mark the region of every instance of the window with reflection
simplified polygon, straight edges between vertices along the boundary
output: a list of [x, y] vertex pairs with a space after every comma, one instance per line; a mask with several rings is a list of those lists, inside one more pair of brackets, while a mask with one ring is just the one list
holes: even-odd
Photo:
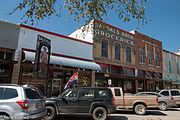
[[127, 63], [131, 63], [131, 48], [130, 47], [126, 47], [126, 61]]
[[108, 45], [107, 41], [103, 40], [102, 39], [102, 44], [101, 51], [102, 57], [106, 57], [107, 59], [108, 55]]
[[144, 63], [144, 55], [143, 48], [141, 48], [139, 49], [140, 55], [140, 63]]
[[115, 60], [120, 60], [120, 44], [117, 44], [116, 42], [115, 47]]
[[150, 50], [148, 50], [148, 63], [151, 64], [152, 64], [152, 54]]

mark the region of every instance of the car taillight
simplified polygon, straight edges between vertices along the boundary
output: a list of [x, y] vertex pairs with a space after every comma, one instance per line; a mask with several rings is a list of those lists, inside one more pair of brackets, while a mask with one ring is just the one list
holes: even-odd
[[29, 101], [27, 100], [20, 100], [22, 101], [17, 101], [17, 102], [21, 107], [23, 110], [28, 109], [29, 105]]
[[112, 101], [112, 105], [115, 105], [115, 98], [113, 96]]
[[159, 104], [158, 101], [158, 97], [156, 97], [156, 101], [157, 107], [157, 109]]

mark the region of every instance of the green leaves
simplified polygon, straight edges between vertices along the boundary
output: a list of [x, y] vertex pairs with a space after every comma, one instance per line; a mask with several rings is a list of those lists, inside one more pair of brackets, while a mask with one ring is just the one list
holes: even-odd
[[39, 21], [45, 19], [45, 18], [53, 16], [53, 15], [60, 16], [61, 12], [61, 9], [65, 9], [68, 11], [67, 14], [73, 16], [75, 21], [85, 20], [83, 21], [88, 22], [93, 19], [104, 20], [110, 12], [116, 12], [118, 17], [125, 22], [129, 22], [132, 19], [137, 19], [138, 21], [142, 20], [143, 22], [145, 18], [145, 6], [146, 0], [63, 0], [65, 1], [59, 0], [22, 0], [22, 2], [17, 5], [17, 7], [9, 14], [12, 14], [17, 11], [25, 11], [25, 13], [22, 17], [21, 19], [25, 19], [26, 23], [30, 23], [29, 22], [33, 25], [34, 21]]

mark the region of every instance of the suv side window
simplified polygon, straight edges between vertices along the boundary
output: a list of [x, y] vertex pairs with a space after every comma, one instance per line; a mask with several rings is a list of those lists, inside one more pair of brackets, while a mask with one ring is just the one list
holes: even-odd
[[170, 91], [172, 96], [180, 96], [180, 95], [179, 91], [171, 90], [173, 91]]
[[3, 94], [4, 88], [0, 88], [0, 99], [1, 99]]
[[93, 89], [82, 89], [81, 91], [80, 89], [79, 96], [81, 98], [84, 97], [82, 98], [90, 97], [94, 97]]
[[42, 99], [42, 96], [34, 89], [28, 88], [23, 89], [25, 90], [26, 97], [29, 99]]
[[96, 97], [103, 98], [107, 98], [112, 97], [111, 90], [107, 89], [97, 89], [95, 95], [96, 93]]
[[169, 91], [163, 91], [159, 94], [161, 94], [165, 96], [169, 96]]
[[64, 97], [72, 97], [70, 98], [74, 97], [77, 97], [78, 93], [78, 90], [68, 90], [64, 95]]
[[6, 88], [4, 91], [4, 93], [2, 97], [2, 99], [11, 99], [19, 96], [18, 95], [18, 94], [16, 89], [10, 88]]

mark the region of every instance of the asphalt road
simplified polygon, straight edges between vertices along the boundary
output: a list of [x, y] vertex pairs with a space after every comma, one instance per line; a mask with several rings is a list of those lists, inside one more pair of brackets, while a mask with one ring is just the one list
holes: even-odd
[[[124, 111], [124, 110], [119, 111], [116, 113], [109, 116], [108, 120], [180, 120], [180, 108], [171, 108], [173, 109], [169, 109], [166, 111], [152, 110], [148, 110], [146, 115], [140, 115], [142, 116], [134, 114], [134, 112], [132, 111], [127, 111], [129, 110]], [[88, 116], [58, 116], [57, 120], [92, 120], [92, 118]]]

